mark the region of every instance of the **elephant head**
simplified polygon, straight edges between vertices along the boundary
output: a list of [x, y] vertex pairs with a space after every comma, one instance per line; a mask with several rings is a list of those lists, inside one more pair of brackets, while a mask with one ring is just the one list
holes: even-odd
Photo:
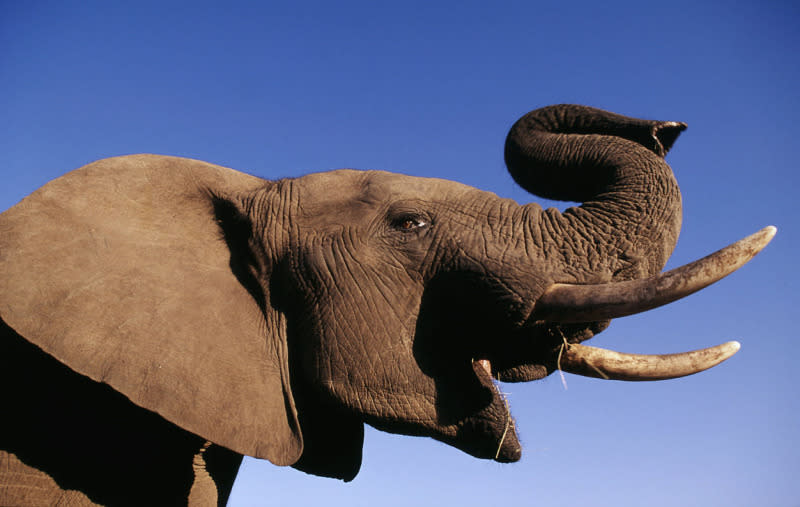
[[681, 219], [680, 193], [664, 157], [685, 124], [638, 120], [587, 107], [562, 105], [532, 111], [512, 126], [504, 154], [513, 179], [530, 192], [548, 198], [582, 202], [564, 212], [516, 202], [454, 182], [373, 171], [339, 170], [272, 182], [195, 160], [149, 155], [129, 156], [97, 161], [48, 184], [0, 216], [0, 316], [9, 327], [80, 374], [113, 387], [137, 404], [210, 441], [241, 453], [322, 475], [351, 480], [360, 467], [364, 422], [389, 432], [431, 436], [475, 456], [505, 462], [519, 460], [521, 449], [507, 403], [495, 383], [539, 380], [558, 369], [585, 375], [632, 380], [668, 378], [702, 371], [735, 353], [738, 343], [672, 356], [632, 356], [579, 345], [606, 327], [611, 319], [652, 308], [696, 291], [736, 269], [758, 252], [775, 233], [771, 227], [696, 263], [659, 275], [677, 240]]

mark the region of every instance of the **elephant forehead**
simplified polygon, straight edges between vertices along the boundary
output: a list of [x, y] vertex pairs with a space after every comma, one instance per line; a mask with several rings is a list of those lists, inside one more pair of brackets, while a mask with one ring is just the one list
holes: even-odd
[[315, 215], [321, 212], [342, 211], [349, 209], [378, 208], [396, 201], [405, 199], [431, 202], [445, 200], [458, 200], [469, 194], [484, 194], [497, 197], [491, 194], [460, 183], [441, 179], [417, 177], [381, 171], [364, 171], [344, 169], [312, 174], [296, 179], [294, 187], [302, 212]]

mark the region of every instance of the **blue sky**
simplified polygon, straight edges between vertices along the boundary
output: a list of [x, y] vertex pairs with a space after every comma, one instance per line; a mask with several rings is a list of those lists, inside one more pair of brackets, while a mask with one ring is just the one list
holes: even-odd
[[619, 383], [567, 376], [567, 390], [556, 376], [532, 384], [505, 385], [525, 448], [522, 461], [508, 466], [478, 460], [432, 440], [367, 431], [362, 472], [348, 485], [250, 459], [244, 462], [230, 505], [484, 505], [511, 502], [547, 505], [796, 505], [800, 412], [796, 383], [796, 334], [798, 219], [796, 202], [800, 8], [790, 2], [552, 2], [351, 2], [1, 2], [0, 6], [0, 162], [0, 209], [7, 208], [45, 182], [83, 164], [107, 156], [143, 152], [190, 156], [273, 179], [340, 167], [371, 168], [457, 180], [523, 202], [534, 200], [515, 186], [503, 167], [502, 144], [509, 126], [527, 110], [553, 103], [576, 102], [635, 116], [688, 122], [689, 126], [668, 157], [684, 194], [684, 228], [668, 268], [699, 258], [769, 224], [779, 227], [777, 239], [750, 264], [715, 286], [665, 308], [615, 321], [593, 344], [624, 351], [654, 353], [694, 349], [736, 339], [742, 342], [741, 352], [717, 369], [688, 378], [658, 383]]

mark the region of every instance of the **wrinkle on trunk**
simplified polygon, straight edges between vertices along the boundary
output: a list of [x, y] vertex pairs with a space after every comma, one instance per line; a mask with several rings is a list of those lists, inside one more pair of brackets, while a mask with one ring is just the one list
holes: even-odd
[[[551, 199], [583, 202], [580, 207], [567, 209], [563, 214], [551, 209], [530, 216], [539, 218], [528, 226], [536, 229], [535, 235], [542, 234], [551, 246], [544, 246], [562, 256], [564, 272], [576, 277], [578, 282], [593, 282], [639, 278], [655, 274], [663, 268], [677, 241], [681, 222], [681, 196], [671, 169], [662, 158], [685, 126], [681, 123], [640, 120], [584, 106], [560, 105], [535, 110], [522, 117], [511, 129], [506, 141], [505, 157], [510, 173], [523, 188], [539, 196]], [[586, 279], [586, 272], [594, 274], [592, 279]]]

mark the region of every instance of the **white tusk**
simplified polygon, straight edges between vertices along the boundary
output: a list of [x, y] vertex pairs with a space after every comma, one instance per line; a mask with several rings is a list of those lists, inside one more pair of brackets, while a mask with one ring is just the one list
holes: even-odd
[[733, 356], [740, 349], [740, 344], [734, 340], [717, 346], [699, 350], [675, 354], [653, 355], [630, 354], [575, 344], [568, 345], [562, 350], [559, 362], [559, 368], [567, 372], [579, 375], [614, 380], [637, 381], [647, 381], [671, 379], [691, 375], [710, 368]]
[[612, 319], [646, 311], [672, 302], [702, 289], [735, 271], [750, 260], [769, 243], [777, 231], [776, 227], [768, 226], [760, 231], [697, 261], [649, 278], [593, 285], [555, 284], [549, 287], [537, 301], [531, 315], [531, 320], [554, 322], [591, 322]]

